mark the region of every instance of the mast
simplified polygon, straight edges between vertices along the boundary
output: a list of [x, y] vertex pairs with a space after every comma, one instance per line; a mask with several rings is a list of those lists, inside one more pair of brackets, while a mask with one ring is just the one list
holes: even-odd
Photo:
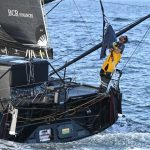
[[104, 32], [105, 28], [104, 30], [105, 27], [105, 23], [106, 25], [105, 21], [105, 17], [103, 5], [101, 0], [100, 0], [100, 4], [102, 12], [103, 20], [103, 40], [104, 38]]
[[[86, 56], [102, 47], [102, 42], [100, 43], [88, 50], [72, 60], [60, 67], [61, 68], [56, 69], [57, 73], [58, 72], [69, 66], [74, 63], [78, 61]], [[137, 25], [149, 18], [150, 18], [150, 14], [148, 14], [148, 15], [141, 18], [137, 20], [131, 24], [124, 28], [118, 32], [116, 34], [117, 37], [125, 33], [136, 26]], [[55, 72], [51, 72], [53, 73], [50, 73], [50, 76], [54, 74], [55, 74]]]

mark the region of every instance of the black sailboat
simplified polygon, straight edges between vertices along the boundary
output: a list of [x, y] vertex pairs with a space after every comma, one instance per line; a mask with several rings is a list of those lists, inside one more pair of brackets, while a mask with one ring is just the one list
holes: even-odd
[[[119, 88], [119, 82], [121, 75], [118, 71], [118, 77], [114, 85], [109, 88], [106, 92], [100, 94], [99, 89], [100, 88], [89, 85], [83, 85], [73, 82], [71, 78], [63, 78], [59, 75], [59, 71], [65, 68], [101, 47], [103, 43], [100, 43], [61, 67], [56, 69], [51, 65], [50, 61], [42, 58], [50, 59], [48, 55], [52, 53], [52, 49], [47, 47], [47, 37], [42, 6], [42, 0], [12, 0], [6, 0], [4, 1], [0, 0], [1, 4], [0, 9], [0, 54], [1, 52], [0, 61], [0, 138], [2, 139], [20, 142], [32, 143], [55, 142], [66, 142], [80, 139], [100, 132], [114, 124], [118, 118], [118, 114], [123, 112], [121, 106], [122, 94]], [[148, 15], [136, 21], [120, 31], [116, 33], [116, 37], [124, 33], [146, 19], [150, 17], [150, 15]], [[51, 77], [55, 73], [59, 77], [57, 78]], [[50, 2], [53, 0], [46, 0], [45, 3]], [[49, 74], [49, 70], [53, 72]]]

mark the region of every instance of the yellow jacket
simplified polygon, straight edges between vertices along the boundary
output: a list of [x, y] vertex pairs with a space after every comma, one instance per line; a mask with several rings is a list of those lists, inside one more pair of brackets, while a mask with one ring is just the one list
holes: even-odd
[[106, 60], [104, 62], [102, 66], [103, 71], [104, 69], [104, 74], [107, 73], [113, 73], [115, 69], [115, 68], [119, 62], [121, 58], [122, 55], [119, 49], [114, 47], [114, 48], [108, 56]]

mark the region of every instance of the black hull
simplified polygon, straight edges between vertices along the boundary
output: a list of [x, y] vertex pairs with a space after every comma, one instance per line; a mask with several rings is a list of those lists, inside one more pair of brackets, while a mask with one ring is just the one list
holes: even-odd
[[[19, 111], [17, 120], [16, 135], [13, 136], [9, 134], [11, 122], [11, 114], [7, 114], [7, 108], [1, 115], [0, 139], [3, 139], [23, 143], [31, 143], [64, 142], [68, 142], [76, 140], [93, 135], [100, 132], [114, 124], [118, 118], [118, 113], [121, 113], [121, 93], [118, 92], [112, 89], [109, 94], [103, 94], [95, 93], [90, 95], [86, 95], [79, 97], [74, 97], [70, 98], [66, 104], [60, 105], [45, 104], [39, 103], [30, 103], [25, 104], [21, 103], [20, 104], [14, 103], [13, 104]], [[85, 86], [81, 86], [83, 87], [88, 88]]]
[[31, 61], [26, 60], [16, 57], [15, 58], [9, 57], [1, 57], [0, 62], [0, 68], [1, 66], [0, 75], [1, 77], [0, 84], [2, 91], [0, 91], [0, 138], [3, 139], [23, 143], [63, 142], [68, 142], [80, 139], [97, 133], [102, 131], [110, 126], [115, 123], [118, 118], [118, 113], [121, 113], [121, 94], [119, 91], [119, 84], [116, 89], [110, 88], [108, 93], [99, 93], [99, 88], [94, 87], [86, 85], [81, 85], [77, 83], [72, 82], [70, 78], [59, 79], [48, 76], [48, 62], [44, 60], [40, 60], [36, 59]]

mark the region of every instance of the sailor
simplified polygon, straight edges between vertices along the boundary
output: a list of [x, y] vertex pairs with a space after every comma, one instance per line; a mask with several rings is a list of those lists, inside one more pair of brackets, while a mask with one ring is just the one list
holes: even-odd
[[101, 69], [100, 73], [101, 79], [100, 92], [106, 92], [108, 85], [111, 79], [113, 73], [118, 63], [120, 62], [121, 56], [124, 50], [125, 46], [124, 44], [128, 42], [128, 37], [126, 36], [121, 36], [120, 35], [119, 40], [120, 41], [112, 43], [112, 45], [110, 49], [110, 53], [107, 58], [104, 62]]

